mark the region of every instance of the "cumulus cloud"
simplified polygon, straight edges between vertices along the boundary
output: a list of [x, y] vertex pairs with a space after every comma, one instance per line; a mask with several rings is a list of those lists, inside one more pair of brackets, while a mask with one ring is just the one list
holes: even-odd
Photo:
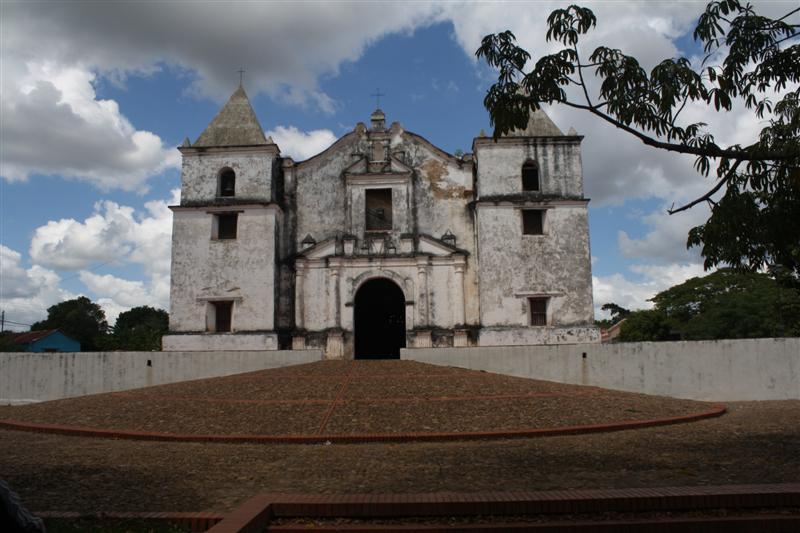
[[9, 181], [25, 180], [32, 174], [53, 174], [87, 181], [104, 190], [116, 188], [134, 191], [145, 191], [148, 177], [179, 166], [179, 153], [173, 148], [167, 148], [159, 136], [151, 132], [136, 129], [121, 113], [116, 102], [109, 100], [98, 100], [93, 87], [95, 75], [83, 67], [65, 67], [50, 63], [21, 63], [7, 59], [8, 53], [4, 51], [2, 59], [4, 63], [3, 94], [0, 110], [2, 114], [3, 161], [0, 174]]
[[165, 294], [163, 290], [164, 285], [157, 280], [149, 282], [127, 280], [110, 274], [100, 275], [86, 271], [80, 271], [79, 278], [93, 294], [98, 295], [96, 301], [104, 310], [109, 324], [114, 324], [119, 314], [137, 306], [147, 306], [168, 309], [169, 285], [167, 281]]
[[8, 329], [23, 330], [29, 329], [18, 324], [30, 324], [46, 318], [46, 309], [57, 302], [74, 297], [71, 293], [60, 288], [59, 283], [61, 279], [54, 271], [35, 265], [26, 269], [22, 264], [22, 257], [20, 253], [0, 244], [0, 300], [6, 313], [6, 319], [17, 324], [7, 324]]
[[247, 70], [245, 81], [252, 94], [262, 91], [292, 101], [316, 106], [325, 111], [332, 111], [332, 101], [318, 88], [317, 81], [321, 75], [336, 75], [342, 62], [357, 60], [368, 45], [388, 33], [411, 30], [435, 19], [441, 8], [434, 3], [288, 2], [193, 3], [190, 8], [179, 2], [33, 3], [6, 5], [5, 16], [9, 21], [5, 26], [4, 49], [13, 50], [24, 58], [49, 57], [62, 64], [84, 63], [122, 80], [129, 72], [148, 73], [168, 65], [178, 65], [193, 77], [191, 92], [221, 100], [227, 98], [238, 80], [237, 70], [242, 66]]
[[599, 310], [602, 305], [608, 303], [613, 303], [632, 310], [652, 308], [653, 304], [648, 300], [660, 292], [694, 277], [706, 275], [701, 265], [689, 263], [685, 264], [674, 263], [666, 265], [634, 265], [629, 269], [641, 279], [632, 279], [620, 273], [616, 273], [609, 276], [593, 276], [593, 296], [596, 316], [607, 316], [606, 312]]
[[643, 258], [665, 264], [680, 262], [700, 263], [699, 249], [695, 247], [690, 249], [686, 248], [687, 236], [690, 229], [704, 222], [711, 213], [705, 204], [701, 204], [690, 210], [670, 215], [666, 211], [666, 206], [647, 214], [636, 216], [640, 225], [648, 228], [647, 233], [641, 238], [631, 238], [625, 231], [619, 230], [618, 235], [618, 247], [623, 256], [631, 258]]
[[305, 160], [323, 151], [336, 141], [337, 138], [332, 131], [325, 129], [304, 132], [293, 126], [286, 126], [279, 125], [265, 134], [272, 137], [279, 147], [283, 156], [289, 156], [297, 160]]
[[[169, 304], [169, 284], [172, 217], [167, 206], [179, 203], [179, 190], [175, 189], [170, 200], [155, 200], [147, 202], [143, 213], [111, 201], [102, 201], [95, 204], [93, 214], [82, 221], [71, 219], [51, 221], [35, 230], [29, 250], [31, 261], [42, 267], [79, 271], [79, 278], [106, 311], [110, 324], [121, 311], [140, 305], [148, 305], [167, 309]], [[107, 263], [112, 265], [135, 264], [142, 268], [147, 281], [128, 280], [108, 274], [102, 275], [89, 271]]]
[[[645, 146], [637, 139], [589, 113], [561, 106], [553, 106], [546, 111], [565, 132], [571, 126], [588, 139], [582, 146], [586, 194], [597, 204], [621, 205], [628, 199], [654, 197], [679, 203], [700, 195], [712, 186], [691, 167], [695, 158], [666, 152]], [[642, 66], [648, 71], [661, 60], [682, 55], [676, 46], [676, 39], [690, 33], [704, 4], [666, 3], [645, 3], [585, 2], [597, 16], [597, 26], [581, 39], [581, 51], [583, 60], [598, 46], [603, 45], [618, 49], [637, 58]], [[484, 35], [510, 29], [516, 36], [519, 44], [533, 55], [527, 69], [540, 57], [564, 48], [559, 42], [546, 42], [546, 14], [565, 5], [559, 2], [538, 2], [534, 5], [520, 2], [505, 4], [498, 10], [494, 4], [470, 4], [468, 9], [449, 3], [443, 16], [453, 21], [455, 38], [469, 57], [473, 55]], [[706, 122], [720, 143], [751, 144], [762, 126], [751, 111], [738, 104], [728, 113], [718, 113], [704, 104], [688, 105], [681, 116], [685, 123]], [[788, 11], [784, 2], [758, 2], [757, 11], [773, 16]], [[591, 75], [586, 82], [595, 90], [598, 85], [598, 80]], [[583, 97], [574, 92], [577, 101]], [[489, 82], [497, 79], [489, 75]]]

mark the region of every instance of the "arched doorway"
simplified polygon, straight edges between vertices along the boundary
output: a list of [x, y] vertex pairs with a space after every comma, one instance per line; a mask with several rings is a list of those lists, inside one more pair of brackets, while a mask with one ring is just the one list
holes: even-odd
[[400, 355], [400, 349], [406, 345], [405, 317], [405, 297], [400, 287], [388, 279], [378, 278], [366, 281], [358, 290], [354, 299], [354, 307], [355, 359], [397, 359]]

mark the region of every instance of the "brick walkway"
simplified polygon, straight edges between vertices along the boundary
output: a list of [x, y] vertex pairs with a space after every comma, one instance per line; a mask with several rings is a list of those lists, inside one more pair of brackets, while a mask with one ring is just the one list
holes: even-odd
[[438, 440], [476, 438], [524, 437], [618, 430], [693, 421], [724, 413], [724, 407], [700, 402], [657, 397], [518, 378], [406, 361], [327, 361], [232, 376], [0, 409], [0, 424], [10, 428], [89, 436], [157, 440], [297, 443]]

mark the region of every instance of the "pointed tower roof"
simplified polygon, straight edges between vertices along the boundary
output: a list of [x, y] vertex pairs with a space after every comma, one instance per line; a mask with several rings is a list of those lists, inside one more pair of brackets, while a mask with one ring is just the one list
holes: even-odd
[[244, 88], [241, 84], [192, 146], [194, 147], [208, 147], [260, 145], [268, 144], [261, 126], [253, 110]]
[[507, 136], [514, 137], [525, 137], [558, 136], [563, 136], [563, 133], [542, 109], [539, 109], [529, 115], [527, 127], [523, 130], [514, 130], [508, 133]]

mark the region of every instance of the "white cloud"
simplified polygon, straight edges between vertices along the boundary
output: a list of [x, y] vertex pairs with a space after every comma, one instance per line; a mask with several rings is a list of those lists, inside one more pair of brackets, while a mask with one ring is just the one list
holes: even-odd
[[[698, 196], [713, 185], [692, 168], [694, 157], [675, 154], [648, 147], [635, 138], [589, 113], [559, 105], [546, 110], [564, 132], [572, 126], [587, 139], [582, 147], [586, 193], [596, 205], [609, 204], [620, 205], [628, 199], [653, 197], [680, 203]], [[638, 59], [643, 68], [649, 71], [658, 61], [680, 55], [674, 40], [691, 32], [704, 4], [633, 2], [584, 2], [597, 15], [597, 26], [581, 39], [582, 60], [588, 61], [589, 54], [599, 45], [617, 48]], [[553, 9], [566, 7], [562, 2], [505, 3], [501, 10], [494, 4], [470, 4], [468, 8], [458, 4], [448, 4], [444, 16], [454, 21], [455, 38], [468, 56], [473, 57], [484, 35], [509, 29], [517, 36], [518, 44], [533, 54], [528, 70], [539, 57], [563, 48], [559, 42], [546, 42], [547, 16]], [[751, 112], [738, 103], [730, 113], [717, 113], [704, 103], [687, 106], [682, 115], [685, 123], [706, 122], [721, 144], [735, 143], [748, 144], [754, 141], [762, 125]], [[758, 2], [757, 11], [772, 15], [788, 11], [784, 2]], [[597, 79], [592, 76], [586, 79], [591, 89], [598, 87]], [[574, 92], [575, 100], [582, 100], [582, 96]]]
[[630, 270], [642, 279], [633, 281], [619, 272], [609, 276], [593, 276], [593, 295], [596, 317], [608, 315], [599, 309], [602, 305], [608, 303], [613, 303], [632, 310], [652, 308], [653, 304], [648, 300], [660, 292], [691, 278], [705, 275], [702, 265], [689, 263], [685, 264], [674, 263], [665, 265], [644, 264], [631, 266]]
[[[51, 221], [35, 230], [29, 253], [32, 262], [44, 267], [66, 270], [79, 270], [80, 279], [106, 312], [110, 324], [121, 311], [140, 305], [147, 305], [167, 309], [169, 305], [169, 283], [172, 216], [167, 206], [179, 203], [179, 192], [176, 188], [168, 201], [156, 200], [145, 203], [144, 213], [111, 201], [96, 202], [94, 214], [84, 220], [66, 219]], [[127, 280], [109, 274], [101, 275], [87, 270], [90, 266], [95, 270], [99, 264], [138, 264], [145, 273], [146, 281]]]
[[651, 229], [641, 238], [631, 238], [625, 231], [619, 230], [618, 235], [618, 247], [623, 256], [633, 258], [643, 258], [661, 263], [692, 262], [696, 263], [700, 261], [699, 248], [695, 247], [687, 249], [686, 245], [688, 233], [691, 228], [703, 223], [710, 214], [708, 207], [704, 204], [700, 204], [689, 210], [671, 215], [666, 212], [666, 206], [644, 215], [636, 217], [640, 225]]
[[158, 283], [146, 283], [142, 281], [135, 281], [127, 280], [109, 274], [101, 275], [86, 271], [82, 271], [79, 275], [80, 279], [93, 294], [97, 295], [96, 301], [104, 310], [109, 324], [114, 324], [120, 313], [138, 306], [149, 306], [159, 308], [168, 308], [164, 300], [165, 295], [168, 304], [168, 282], [166, 295], [162, 294]]
[[228, 97], [238, 81], [237, 69], [246, 68], [245, 83], [252, 94], [264, 91], [275, 97], [315, 105], [324, 111], [333, 110], [330, 98], [319, 90], [317, 79], [324, 75], [335, 75], [343, 62], [357, 60], [369, 44], [389, 33], [411, 30], [434, 20], [441, 9], [436, 3], [286, 2], [194, 3], [190, 6], [182, 2], [34, 3], [5, 5], [3, 49], [19, 54], [24, 61], [43, 56], [65, 65], [84, 63], [122, 81], [129, 72], [149, 73], [168, 65], [180, 66], [193, 77], [191, 92], [221, 100]]
[[51, 174], [87, 181], [104, 190], [116, 188], [133, 191], [145, 191], [148, 177], [179, 166], [179, 153], [173, 148], [167, 148], [157, 135], [148, 131], [138, 130], [122, 115], [116, 102], [109, 100], [98, 100], [93, 85], [96, 77], [87, 68], [79, 66], [65, 67], [50, 63], [21, 63], [7, 59], [9, 53], [4, 51], [2, 59], [4, 64], [3, 95], [0, 110], [3, 116], [1, 136], [3, 145], [3, 157], [0, 175], [11, 181], [27, 180], [31, 174]]
[[22, 266], [22, 257], [20, 253], [0, 244], [0, 300], [3, 309], [6, 313], [6, 320], [18, 323], [14, 324], [7, 324], [8, 329], [17, 330], [27, 330], [28, 328], [19, 324], [32, 324], [47, 317], [46, 308], [62, 300], [76, 297], [70, 293], [59, 288], [60, 277], [54, 271], [35, 265], [27, 269]]
[[301, 131], [294, 126], [285, 126], [279, 125], [265, 133], [272, 137], [281, 150], [281, 155], [285, 157], [289, 156], [297, 160], [305, 160], [323, 151], [336, 141], [337, 137], [330, 130], [324, 129], [305, 132]]

